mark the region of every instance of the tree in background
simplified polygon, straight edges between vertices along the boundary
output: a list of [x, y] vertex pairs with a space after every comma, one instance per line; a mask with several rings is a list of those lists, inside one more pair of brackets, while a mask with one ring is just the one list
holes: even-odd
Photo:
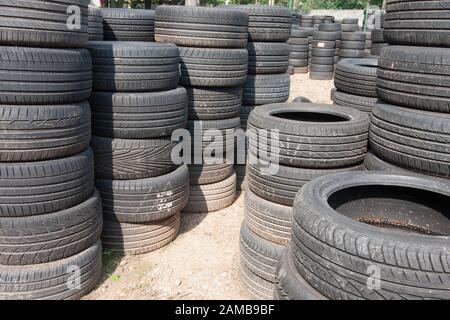
[[364, 9], [368, 4], [372, 5], [376, 5], [380, 7], [382, 6], [383, 0], [300, 0], [300, 6], [303, 10], [318, 9]]

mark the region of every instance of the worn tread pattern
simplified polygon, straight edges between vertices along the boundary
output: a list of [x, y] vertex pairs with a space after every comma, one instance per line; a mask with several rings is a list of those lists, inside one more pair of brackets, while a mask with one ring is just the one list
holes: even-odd
[[244, 87], [243, 104], [249, 106], [254, 106], [275, 103], [287, 102], [290, 92], [290, 76], [286, 73], [282, 74], [276, 74], [268, 75], [264, 74], [260, 75], [249, 75]]

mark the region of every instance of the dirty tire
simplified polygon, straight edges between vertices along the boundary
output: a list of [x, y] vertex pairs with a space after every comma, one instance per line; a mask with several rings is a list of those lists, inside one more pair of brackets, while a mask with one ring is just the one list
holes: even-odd
[[[276, 104], [257, 107], [250, 115], [247, 129], [251, 129], [249, 139], [249, 153], [267, 160], [267, 154], [259, 153], [257, 141], [264, 143], [271, 137], [272, 143], [279, 142], [279, 163], [283, 165], [305, 168], [317, 169], [347, 167], [361, 163], [367, 150], [367, 141], [369, 125], [369, 116], [357, 110], [345, 107], [306, 103]], [[275, 137], [273, 130], [277, 130], [279, 134]]]
[[104, 249], [129, 255], [138, 255], [154, 251], [165, 246], [174, 240], [178, 235], [180, 228], [180, 212], [166, 219], [153, 222], [143, 223], [137, 224], [123, 223], [105, 220], [102, 236], [102, 244]]
[[105, 136], [113, 138], [134, 139], [141, 139], [156, 138], [170, 136], [174, 130], [186, 127], [187, 115], [187, 98], [186, 89], [179, 87], [173, 90], [158, 92], [132, 93], [94, 92], [90, 99], [92, 111], [92, 126], [94, 135]]
[[220, 49], [179, 47], [179, 51], [181, 60], [180, 71], [181, 73], [180, 84], [187, 86], [210, 87], [235, 87], [243, 85], [246, 81], [248, 69], [248, 53], [246, 49]]
[[391, 173], [400, 174], [416, 174], [416, 172], [399, 167], [392, 164], [378, 157], [371, 151], [369, 151], [366, 155], [364, 161], [364, 168], [369, 171], [386, 171]]
[[226, 162], [219, 164], [208, 164], [204, 163], [199, 165], [194, 165], [196, 164], [189, 165], [190, 183], [192, 185], [202, 185], [216, 183], [220, 182], [230, 177], [234, 174], [234, 168], [232, 162]]
[[450, 177], [450, 148], [449, 144], [450, 138], [450, 115], [398, 107], [380, 103], [374, 107], [370, 132], [370, 146], [374, 153], [381, 158], [398, 166], [428, 174], [448, 178]]
[[173, 171], [178, 167], [172, 161], [172, 150], [178, 144], [171, 141], [171, 137], [166, 137], [154, 139], [117, 139], [97, 136], [93, 136], [91, 144], [95, 155], [95, 167], [96, 177], [103, 179], [121, 180], [144, 179], [163, 175]]
[[[345, 173], [316, 179], [304, 187], [295, 202], [293, 228], [291, 245], [294, 256], [294, 264], [304, 279], [329, 299], [365, 299], [376, 300], [423, 299], [448, 299], [450, 295], [448, 274], [447, 270], [450, 251], [448, 247], [448, 233], [449, 221], [445, 214], [450, 195], [447, 183], [409, 176], [375, 173]], [[371, 276], [367, 271], [369, 267], [375, 267], [379, 269], [383, 285], [378, 289], [371, 290], [366, 286]], [[367, 206], [368, 200], [372, 205]]]
[[[101, 277], [102, 273], [102, 248], [99, 240], [94, 245], [83, 251], [70, 257], [53, 262], [28, 266], [6, 266], [0, 265], [0, 299], [5, 300], [75, 300], [79, 299], [94, 289]], [[80, 278], [81, 282], [79, 288], [69, 289], [67, 285], [73, 278], [74, 273], [73, 267], [78, 265]]]
[[160, 91], [171, 90], [176, 88], [179, 80], [179, 57], [178, 48], [172, 44], [159, 44], [147, 42], [133, 42], [95, 41], [89, 43], [88, 48], [92, 56], [93, 66], [94, 90], [100, 91], [123, 92], [137, 92]]
[[241, 108], [240, 112], [241, 124], [241, 128], [245, 130], [247, 129], [247, 124], [250, 113], [255, 107], [256, 106], [247, 106], [243, 105]]
[[191, 185], [189, 192], [189, 200], [187, 205], [183, 211], [189, 213], [207, 213], [223, 209], [231, 205], [235, 201], [236, 195], [236, 175], [234, 172], [233, 175], [223, 181], [216, 183], [201, 185]]
[[[0, 2], [0, 44], [27, 47], [66, 48], [81, 48], [85, 47], [88, 41], [88, 0], [76, 0], [72, 1], [56, 0], [48, 0], [46, 1], [34, 0], [23, 1], [19, 0], [6, 0]], [[70, 30], [67, 25], [69, 17], [72, 15], [67, 12], [69, 5], [76, 5], [80, 10], [80, 28]]]
[[334, 82], [335, 86], [339, 91], [359, 96], [376, 98], [377, 96], [376, 88], [377, 66], [378, 62], [377, 59], [372, 59], [367, 58], [363, 59], [345, 59], [336, 64], [335, 71], [335, 77]]
[[103, 16], [104, 40], [109, 41], [147, 41], [154, 42], [155, 14], [154, 10], [136, 9], [107, 8], [103, 8], [101, 9]]
[[0, 103], [17, 105], [60, 104], [66, 104], [88, 100], [91, 93], [92, 85], [92, 64], [89, 52], [84, 49], [51, 49], [16, 47], [5, 47], [0, 47], [0, 71], [1, 75], [0, 90]]
[[89, 102], [78, 103], [62, 105], [36, 105], [32, 106], [22, 105], [0, 105], [0, 129], [2, 133], [0, 137], [0, 162], [21, 162], [47, 160], [65, 157], [81, 152], [88, 147], [91, 135], [91, 116]]
[[289, 65], [289, 60], [290, 48], [289, 44], [285, 43], [254, 42], [248, 42], [248, 56], [249, 60], [248, 69], [249, 74], [274, 74], [285, 73]]
[[89, 4], [88, 11], [88, 29], [89, 41], [104, 41], [103, 18], [102, 10], [94, 6], [90, 5]]
[[105, 220], [129, 223], [146, 223], [166, 219], [174, 215], [182, 210], [187, 202], [189, 183], [189, 175], [187, 165], [182, 165], [173, 172], [160, 176], [151, 178], [134, 180], [114, 180], [100, 179], [96, 180], [96, 185], [101, 195], [103, 206], [103, 212]]
[[248, 227], [244, 221], [241, 227], [240, 236], [240, 255], [241, 273], [242, 271], [241, 278], [244, 284], [248, 289], [251, 294], [261, 299], [271, 299], [275, 280], [275, 273], [278, 261], [281, 255], [283, 248], [283, 246], [267, 241], [253, 233]]
[[243, 104], [250, 106], [262, 105], [266, 104], [284, 102], [288, 100], [290, 91], [290, 76], [286, 73], [282, 74], [264, 75], [249, 75], [247, 81], [244, 86]]
[[7, 163], [0, 163], [0, 205], [0, 217], [20, 217], [33, 216], [51, 213], [67, 209], [77, 205], [87, 200], [94, 192], [94, 186], [93, 181], [94, 177], [93, 164], [94, 160], [92, 151], [90, 148], [78, 154], [64, 158], [59, 159], [35, 162]]
[[211, 8], [191, 6], [158, 6], [156, 9], [155, 34], [156, 42], [173, 43], [178, 46], [220, 48], [244, 48], [247, 46], [248, 22], [248, 14], [239, 11], [220, 8]]
[[333, 89], [332, 93], [332, 97], [333, 102], [337, 105], [354, 108], [358, 110], [366, 113], [371, 114], [374, 107], [378, 101], [378, 98], [367, 97], [363, 97], [338, 91]]
[[246, 222], [250, 230], [261, 238], [274, 243], [285, 246], [290, 240], [292, 213], [292, 207], [280, 205], [266, 200], [258, 196], [250, 190], [247, 190], [245, 194], [244, 209]]
[[234, 168], [236, 173], [237, 179], [237, 191], [247, 191], [248, 189], [247, 179], [246, 176], [246, 165], [235, 165]]
[[188, 118], [192, 120], [216, 120], [228, 118], [233, 118], [239, 116], [239, 112], [242, 104], [242, 87], [222, 88], [202, 88], [186, 87], [188, 95]]

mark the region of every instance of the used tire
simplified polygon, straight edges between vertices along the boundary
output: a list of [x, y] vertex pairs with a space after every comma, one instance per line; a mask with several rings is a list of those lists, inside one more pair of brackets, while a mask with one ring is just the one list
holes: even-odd
[[248, 47], [248, 57], [249, 61], [248, 66], [248, 74], [270, 74], [285, 73], [289, 65], [289, 58], [290, 48], [289, 44], [285, 43], [252, 42], [249, 42]]
[[144, 179], [132, 180], [116, 180], [100, 179], [96, 180], [96, 185], [101, 195], [103, 207], [104, 220], [131, 223], [146, 223], [166, 219], [180, 212], [186, 206], [189, 184], [189, 175], [187, 165], [183, 165], [172, 172], [161, 176]]
[[104, 40], [109, 41], [154, 41], [155, 17], [155, 13], [153, 10], [135, 9], [109, 8], [102, 8], [101, 10], [103, 14], [104, 23]]
[[366, 113], [371, 114], [374, 107], [379, 100], [377, 98], [365, 97], [360, 96], [341, 92], [333, 89], [332, 94], [332, 98], [333, 102], [337, 105], [354, 108], [358, 110]]
[[103, 41], [89, 42], [88, 48], [91, 53], [93, 62], [93, 67], [94, 89], [100, 91], [125, 92], [139, 92], [171, 90], [176, 88], [179, 80], [179, 64], [180, 60], [177, 46], [170, 44], [159, 44], [144, 42], [125, 42]]
[[89, 4], [88, 11], [88, 27], [89, 41], [103, 41], [104, 39], [103, 22], [103, 17], [102, 10], [94, 6], [90, 5]]
[[248, 187], [246, 175], [246, 165], [235, 165], [234, 168], [236, 173], [237, 179], [237, 191], [247, 191]]
[[284, 74], [262, 75], [249, 75], [247, 81], [244, 86], [243, 104], [250, 106], [262, 105], [271, 103], [284, 102], [288, 100], [290, 92], [290, 76], [286, 73]]
[[188, 118], [191, 120], [216, 120], [228, 118], [233, 118], [239, 116], [240, 110], [242, 103], [242, 97], [243, 91], [241, 87], [221, 88], [201, 88], [187, 87], [188, 99]]
[[224, 161], [224, 163], [210, 164], [204, 163], [200, 165], [195, 164], [189, 165], [190, 185], [203, 185], [208, 184], [217, 183], [226, 179], [230, 177], [234, 174], [234, 168], [232, 163]]
[[335, 86], [339, 91], [355, 95], [377, 98], [376, 85], [378, 59], [372, 59], [366, 58], [368, 59], [345, 59], [336, 64], [335, 73], [335, 78], [334, 82]]

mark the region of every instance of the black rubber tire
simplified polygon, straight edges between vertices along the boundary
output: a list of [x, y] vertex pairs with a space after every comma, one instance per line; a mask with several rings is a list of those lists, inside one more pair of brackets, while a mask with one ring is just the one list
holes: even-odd
[[2, 133], [0, 136], [0, 162], [21, 162], [47, 160], [70, 156], [79, 153], [88, 147], [91, 135], [91, 116], [89, 102], [62, 105], [37, 105], [33, 106], [21, 105], [0, 105], [0, 129]]
[[310, 65], [316, 64], [319, 65], [333, 65], [334, 63], [334, 55], [329, 57], [315, 57], [314, 54], [310, 60]]
[[295, 267], [290, 246], [289, 246], [283, 250], [276, 270], [275, 281], [274, 300], [327, 300], [327, 298], [325, 297], [309, 284], [298, 272]]
[[160, 176], [151, 178], [134, 180], [119, 180], [97, 179], [96, 184], [102, 199], [104, 219], [109, 221], [113, 221], [129, 223], [144, 223], [156, 221], [169, 218], [182, 210], [186, 206], [189, 186], [189, 173], [186, 165], [182, 165], [173, 172]]
[[406, 175], [420, 175], [420, 173], [419, 173], [399, 167], [388, 162], [378, 157], [370, 150], [366, 155], [364, 161], [364, 168], [368, 171], [386, 171], [390, 173]]
[[410, 47], [402, 46], [389, 46], [383, 50], [379, 59], [379, 64], [377, 84], [377, 91], [380, 98], [385, 101], [392, 104], [412, 108], [436, 112], [450, 113], [450, 54], [447, 48]]
[[78, 102], [87, 100], [91, 94], [92, 84], [92, 64], [89, 52], [84, 49], [77, 50], [61, 49], [48, 49], [2, 46], [0, 50], [0, 71], [1, 75], [0, 90], [0, 104], [24, 104], [28, 105], [47, 104], [64, 104]]
[[373, 43], [373, 44], [378, 43], [384, 43], [386, 42], [384, 38], [384, 30], [382, 29], [372, 29], [371, 32], [371, 39]]
[[299, 68], [303, 68], [308, 67], [308, 59], [290, 59], [289, 64], [294, 67], [294, 72], [295, 74], [295, 69]]
[[386, 20], [384, 24], [384, 36], [387, 42], [391, 44], [397, 44], [430, 47], [450, 47], [450, 24], [448, 17], [450, 10], [450, 4], [446, 1], [427, 1], [423, 2], [413, 1], [403, 1], [394, 0], [386, 2]]
[[336, 42], [334, 41], [328, 41], [318, 40], [314, 40], [311, 44], [311, 48], [326, 49], [335, 49], [336, 45]]
[[[2, 46], [7, 45], [27, 47], [62, 48], [81, 48], [85, 47], [88, 41], [88, 0], [75, 0], [71, 1], [63, 0], [49, 0], [45, 1], [37, 0], [7, 0], [0, 2], [0, 42]], [[72, 12], [68, 11], [70, 5], [74, 5], [78, 7], [80, 14], [80, 27], [73, 26], [70, 19]], [[69, 24], [74, 29], [68, 28]]]
[[94, 89], [98, 91], [127, 92], [137, 92], [160, 91], [176, 89], [179, 79], [179, 57], [178, 48], [172, 44], [159, 44], [144, 42], [94, 41], [96, 42], [89, 42], [88, 48], [92, 55], [93, 67]]
[[217, 211], [225, 208], [233, 204], [236, 198], [236, 175], [234, 172], [233, 175], [223, 181], [216, 183], [201, 185], [191, 185], [189, 189], [189, 199], [188, 203], [182, 212], [191, 213], [207, 213]]
[[255, 107], [256, 106], [247, 106], [243, 105], [241, 108], [240, 112], [241, 124], [241, 129], [242, 127], [245, 131], [247, 128], [247, 124], [250, 113]]
[[270, 172], [258, 163], [254, 164], [249, 163], [247, 166], [247, 177], [249, 188], [251, 191], [260, 197], [268, 201], [282, 205], [292, 207], [296, 195], [306, 183], [318, 177], [330, 174], [352, 171], [358, 171], [363, 169], [359, 164], [354, 166], [335, 169], [308, 169], [292, 167], [283, 165], [279, 165], [277, 173], [270, 175]]
[[341, 24], [331, 23], [324, 23], [319, 25], [319, 31], [336, 32], [341, 31]]
[[341, 30], [342, 34], [347, 33], [351, 33], [356, 32], [359, 28], [360, 27], [356, 24], [341, 24]]
[[366, 43], [361, 41], [342, 41], [340, 47], [340, 49], [347, 49], [358, 50], [362, 50], [366, 49]]
[[105, 137], [93, 136], [91, 144], [95, 157], [95, 173], [97, 178], [104, 179], [121, 180], [144, 179], [159, 176], [174, 171], [177, 167], [172, 161], [172, 151], [177, 143], [171, 141], [171, 137], [158, 138], [154, 139], [118, 139]]
[[366, 36], [365, 32], [351, 32], [347, 33], [345, 32], [341, 34], [341, 44], [342, 44], [349, 41], [352, 42], [360, 42], [364, 43], [366, 40]]
[[340, 58], [363, 58], [365, 57], [365, 53], [364, 50], [343, 49], [342, 49], [340, 49]]
[[88, 29], [89, 41], [103, 41], [104, 39], [103, 20], [103, 14], [101, 9], [91, 5], [89, 5], [88, 8]]
[[332, 99], [335, 104], [341, 106], [354, 108], [358, 110], [366, 113], [371, 114], [374, 107], [378, 101], [378, 98], [364, 97], [341, 92], [334, 89], [332, 93]]
[[[246, 274], [241, 274], [241, 279], [244, 285], [253, 296], [260, 299], [272, 299], [273, 285], [275, 281], [275, 273], [278, 261], [281, 255], [283, 248], [283, 246], [271, 242], [259, 237], [249, 229], [245, 221], [242, 224], [240, 232], [240, 263], [243, 270], [250, 272], [250, 277], [246, 276]], [[261, 290], [263, 286], [267, 290]]]
[[181, 73], [180, 84], [187, 86], [209, 87], [231, 87], [242, 86], [246, 81], [248, 69], [248, 53], [247, 49], [232, 49], [200, 48], [180, 47], [179, 50], [181, 61], [180, 69]]
[[291, 35], [291, 38], [286, 42], [289, 44], [294, 46], [298, 46], [307, 47], [309, 44], [309, 40], [308, 36], [301, 38], [293, 38]]
[[230, 177], [234, 174], [234, 170], [233, 163], [224, 161], [224, 163], [213, 164], [209, 164], [205, 163], [197, 165], [195, 164], [189, 165], [190, 185], [202, 185], [216, 183], [220, 182]]
[[284, 74], [262, 75], [249, 75], [247, 81], [244, 86], [243, 100], [243, 104], [253, 106], [273, 103], [284, 102], [288, 100], [290, 92], [290, 76], [286, 73]]
[[250, 190], [247, 190], [245, 194], [244, 206], [245, 220], [248, 227], [253, 233], [266, 240], [283, 246], [287, 245], [291, 237], [292, 207], [281, 205], [264, 199], [258, 196]]
[[235, 170], [237, 179], [237, 187], [236, 185], [237, 191], [246, 191], [248, 190], [248, 186], [246, 176], [246, 165], [236, 165], [234, 166]]
[[[364, 173], [347, 173], [318, 178], [304, 187], [296, 200], [291, 243], [294, 255], [294, 264], [304, 279], [324, 295], [331, 299], [359, 299], [382, 300], [415, 299], [449, 299], [450, 295], [448, 274], [447, 270], [450, 251], [448, 247], [448, 219], [445, 215], [450, 195], [447, 183], [434, 180], [410, 176], [366, 172]], [[377, 273], [378, 269], [381, 286], [376, 286]], [[374, 290], [370, 290], [367, 284], [375, 284]]]
[[281, 6], [270, 6], [248, 5], [229, 5], [222, 8], [237, 9], [248, 13], [249, 20], [248, 21], [248, 40], [252, 42], [284, 42], [289, 39], [292, 25], [291, 16], [289, 9]]
[[90, 148], [78, 154], [64, 158], [59, 159], [35, 162], [7, 163], [0, 163], [0, 213], [0, 217], [20, 217], [33, 216], [51, 213], [67, 209], [77, 205], [87, 200], [94, 192], [94, 170], [93, 165], [94, 159], [92, 150]]
[[92, 124], [93, 134], [101, 136], [105, 136], [113, 138], [134, 139], [145, 139], [169, 136], [177, 129], [186, 127], [187, 117], [187, 94], [185, 88], [179, 87], [173, 90], [158, 92], [132, 93], [94, 92], [90, 99], [92, 111]]
[[173, 43], [179, 46], [211, 48], [246, 48], [248, 35], [248, 15], [243, 12], [226, 8], [210, 8], [194, 6], [158, 6], [156, 9], [155, 34], [156, 42]]
[[312, 56], [315, 57], [332, 57], [334, 58], [335, 53], [335, 49], [327, 49], [317, 48], [313, 48], [312, 52]]
[[307, 98], [302, 96], [300, 96], [296, 97], [296, 98], [292, 100], [292, 103], [312, 103], [312, 101], [311, 100]]
[[336, 32], [320, 31], [314, 31], [313, 36], [314, 41], [328, 41], [333, 42], [335, 41], [337, 37], [337, 33]]
[[333, 78], [334, 73], [332, 72], [324, 72], [312, 71], [311, 68], [312, 70], [314, 66], [312, 63], [310, 66], [309, 78], [313, 80], [332, 80]]
[[309, 52], [305, 51], [306, 52], [290, 52], [289, 56], [290, 60], [307, 60], [309, 56]]
[[180, 212], [166, 219], [153, 222], [135, 224], [118, 222], [105, 220], [102, 236], [102, 244], [104, 249], [127, 255], [137, 255], [151, 252], [166, 246], [176, 238], [180, 229]]
[[[257, 107], [249, 116], [248, 128], [253, 130], [249, 140], [249, 153], [263, 158], [268, 156], [257, 152], [258, 143], [266, 143], [269, 138], [272, 143], [279, 144], [279, 163], [285, 165], [306, 168], [336, 168], [356, 165], [362, 162], [367, 149], [367, 142], [369, 126], [369, 116], [355, 109], [331, 105], [303, 103], [295, 104], [275, 104]], [[268, 130], [267, 138], [257, 132], [261, 130]], [[272, 135], [272, 130], [277, 130], [279, 133], [278, 137]]]
[[373, 151], [377, 156], [390, 162], [406, 168], [424, 173], [443, 177], [450, 178], [450, 147], [448, 143], [450, 136], [450, 114], [444, 114], [404, 108], [378, 103], [373, 110], [370, 134], [370, 144]]
[[291, 52], [308, 52], [309, 50], [309, 44], [305, 45], [300, 45], [290, 44], [289, 47]]
[[326, 73], [331, 73], [331, 77], [333, 77], [334, 67], [334, 65], [321, 65], [311, 64], [309, 67], [309, 71], [315, 73], [313, 72]]
[[[0, 299], [5, 300], [75, 300], [79, 299], [93, 290], [99, 281], [102, 275], [102, 251], [101, 242], [97, 241], [94, 245], [83, 251], [70, 257], [49, 263], [23, 266], [6, 266], [0, 265]], [[79, 287], [77, 281], [80, 281]]]
[[373, 43], [371, 49], [371, 55], [378, 56], [382, 53], [380, 52], [386, 47], [390, 45], [386, 43]]
[[154, 10], [134, 9], [109, 8], [102, 8], [101, 10], [103, 15], [104, 33], [104, 41], [147, 41], [154, 42], [155, 14]]
[[313, 35], [314, 31], [314, 28], [304, 28], [292, 26], [290, 39], [303, 38], [308, 38], [308, 37]]
[[12, 217], [0, 218], [0, 223], [2, 230], [2, 235], [0, 239], [0, 265], [30, 265], [47, 263], [67, 258], [87, 249], [99, 240], [102, 229], [102, 215], [101, 200], [97, 191], [89, 199], [82, 203], [70, 208], [52, 213], [29, 217]]
[[187, 87], [188, 99], [188, 118], [191, 120], [217, 120], [227, 118], [233, 118], [239, 116], [240, 109], [242, 104], [242, 99], [243, 91], [241, 87], [221, 88], [203, 88]]
[[289, 58], [290, 48], [289, 44], [285, 43], [254, 42], [249, 42], [248, 47], [248, 74], [272, 74], [285, 73], [289, 65]]
[[378, 61], [377, 59], [371, 59], [367, 58], [365, 59], [344, 59], [337, 64], [335, 70], [335, 77], [334, 84], [337, 89], [342, 92], [365, 97], [371, 97], [375, 98], [378, 96], [376, 90], [377, 69]]

